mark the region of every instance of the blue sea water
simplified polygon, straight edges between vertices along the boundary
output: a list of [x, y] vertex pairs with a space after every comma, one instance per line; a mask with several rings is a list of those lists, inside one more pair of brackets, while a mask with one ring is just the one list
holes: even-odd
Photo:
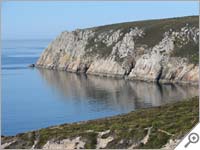
[[57, 125], [64, 123], [68, 123], [111, 116], [136, 110], [141, 108], [157, 106], [176, 101], [193, 96], [198, 95], [198, 87], [186, 85], [184, 86], [167, 84], [169, 85], [160, 85], [153, 83], [131, 81], [127, 81], [122, 79], [118, 79], [93, 76], [79, 75], [67, 72], [33, 68], [26, 67], [30, 64], [35, 63], [42, 52], [51, 40], [11, 40], [2, 42], [2, 70], [1, 74], [2, 82], [2, 122], [1, 135], [14, 135], [18, 133], [34, 130], [50, 126]]

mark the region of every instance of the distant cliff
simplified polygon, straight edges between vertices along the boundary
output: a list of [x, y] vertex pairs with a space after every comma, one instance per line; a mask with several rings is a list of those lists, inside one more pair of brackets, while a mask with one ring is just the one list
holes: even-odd
[[198, 50], [199, 46], [199, 20], [198, 16], [193, 16], [191, 17], [185, 17], [168, 19], [143, 21], [123, 23], [103, 26], [85, 29], [80, 29], [70, 32], [63, 32], [53, 41], [49, 45], [42, 54], [36, 64], [37, 67], [52, 69], [65, 70], [70, 72], [74, 72], [98, 75], [102, 76], [123, 77], [127, 79], [134, 80], [156, 81], [165, 82], [192, 83], [198, 83], [199, 69], [198, 71], [199, 52]]

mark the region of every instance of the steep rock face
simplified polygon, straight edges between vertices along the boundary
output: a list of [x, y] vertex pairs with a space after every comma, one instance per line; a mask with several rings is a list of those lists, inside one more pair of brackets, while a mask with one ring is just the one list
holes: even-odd
[[[192, 27], [194, 28], [189, 27], [186, 23], [185, 27], [181, 28], [179, 32], [169, 31], [170, 32], [165, 32], [164, 37], [161, 42], [160, 42], [156, 45], [153, 47], [151, 52], [143, 55], [138, 59], [134, 68], [130, 74], [129, 77], [131, 79], [154, 80], [153, 81], [159, 80], [165, 82], [197, 82], [198, 80], [198, 66], [193, 62], [189, 62], [189, 59], [182, 57], [184, 58], [178, 57], [173, 57], [172, 53], [178, 49], [178, 48], [182, 48], [189, 43], [192, 43], [198, 45], [198, 40], [197, 42], [199, 32], [197, 28]], [[192, 55], [196, 55], [199, 53], [195, 53], [193, 54], [189, 54]], [[190, 51], [190, 49], [187, 49], [187, 51]], [[180, 42], [178, 43], [176, 45], [176, 42]], [[192, 49], [193, 47], [190, 48]]]
[[184, 17], [180, 18], [144, 21], [137, 22], [117, 24], [92, 28], [77, 30], [70, 32], [63, 32], [45, 49], [35, 66], [46, 68], [64, 70], [72, 72], [80, 72], [97, 75], [119, 77], [125, 77], [128, 79], [133, 79], [151, 81], [173, 82], [190, 83], [197, 83], [199, 70], [198, 67], [198, 40], [199, 36], [198, 21], [198, 17]]
[[72, 72], [83, 71], [87, 68], [87, 62], [90, 59], [86, 60], [83, 58], [85, 53], [85, 47], [87, 43], [88, 38], [94, 34], [91, 30], [80, 30], [82, 31], [76, 30], [78, 31], [70, 32], [62, 32], [61, 35], [56, 38], [47, 48], [42, 54], [37, 63], [38, 66], [46, 68], [67, 70]]

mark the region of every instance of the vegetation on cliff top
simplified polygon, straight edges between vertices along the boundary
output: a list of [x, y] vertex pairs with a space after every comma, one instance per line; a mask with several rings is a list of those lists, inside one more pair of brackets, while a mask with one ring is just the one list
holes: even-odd
[[140, 41], [138, 42], [141, 44], [145, 44], [151, 47], [155, 45], [162, 39], [163, 35], [163, 33], [170, 30], [171, 29], [176, 31], [183, 27], [187, 24], [191, 25], [189, 26], [199, 27], [199, 17], [197, 16], [189, 16], [185, 17], [181, 17], [162, 19], [150, 20], [146, 20], [140, 21], [130, 22], [115, 24], [108, 25], [96, 27], [93, 28], [97, 34], [111, 30], [117, 31], [115, 30], [121, 29], [125, 33], [127, 32], [132, 28], [136, 27], [141, 28], [145, 30], [146, 36]]
[[[187, 24], [192, 27], [194, 27], [198, 28], [199, 26], [199, 17], [197, 16], [190, 16], [186, 17], [170, 18], [164, 19], [152, 20], [148, 20], [132, 22], [121, 23], [102, 26], [90, 28], [94, 30], [95, 31], [95, 35], [93, 38], [89, 39], [86, 49], [91, 49], [92, 47], [93, 51], [88, 51], [87, 55], [99, 54], [101, 58], [102, 57], [107, 57], [112, 51], [112, 45], [108, 47], [101, 41], [99, 41], [95, 42], [95, 38], [102, 33], [112, 34], [114, 32], [120, 29], [123, 34], [120, 36], [122, 37], [127, 33], [129, 32], [131, 28], [137, 27], [143, 29], [145, 33], [144, 37], [141, 37], [136, 40], [136, 45], [138, 46], [142, 45], [146, 45], [150, 48], [151, 48], [160, 42], [163, 37], [163, 34], [167, 31], [171, 30], [172, 29], [174, 31], [178, 31]], [[197, 64], [199, 59], [198, 60], [199, 51], [198, 44], [194, 43], [195, 42], [191, 42], [181, 48], [176, 47], [174, 52], [171, 56], [179, 57], [183, 57], [188, 58], [188, 60], [192, 63], [193, 63]], [[120, 37], [118, 41], [122, 40]], [[114, 44], [117, 43], [116, 41]]]
[[184, 46], [180, 48], [176, 48], [176, 52], [175, 50], [171, 55], [171, 56], [180, 57], [184, 57], [188, 59], [190, 63], [197, 64], [199, 64], [199, 45], [197, 44], [195, 44], [191, 42], [188, 43]]
[[53, 127], [46, 128], [39, 130], [26, 133], [19, 134], [13, 137], [2, 137], [2, 144], [8, 142], [15, 140], [15, 142], [5, 148], [31, 148], [34, 142], [34, 141], [38, 141], [35, 148], [41, 148], [46, 142], [51, 140], [55, 141], [59, 141], [63, 139], [71, 138], [79, 136], [86, 141], [85, 148], [96, 148], [97, 138], [98, 132], [109, 130], [111, 131], [108, 134], [104, 135], [105, 137], [112, 136], [114, 139], [110, 142], [108, 144], [106, 148], [127, 148], [136, 143], [140, 141], [146, 136], [147, 132], [146, 128], [151, 128], [151, 130], [148, 141], [144, 144], [140, 143], [136, 148], [160, 148], [164, 146], [170, 139], [178, 139], [184, 136], [198, 121], [199, 104], [198, 97], [195, 97], [188, 100], [153, 108], [149, 108], [143, 109], [133, 112], [126, 114], [108, 118], [88, 121], [84, 122], [69, 124], [65, 124]]

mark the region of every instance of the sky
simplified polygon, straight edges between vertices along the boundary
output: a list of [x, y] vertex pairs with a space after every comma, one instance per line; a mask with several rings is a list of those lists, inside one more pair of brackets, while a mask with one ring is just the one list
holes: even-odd
[[198, 1], [189, 2], [179, 1], [175, 2], [165, 1], [155, 2], [157, 1], [147, 2], [132, 1], [120, 2], [114, 1], [106, 2], [90, 2], [92, 1], [78, 2], [66, 1], [54, 2], [50, 1], [48, 2], [42, 1], [44, 2], [35, 1], [37, 2], [26, 2], [20, 1], [16, 2], [10, 1], [4, 2], [2, 4], [1, 24], [2, 30], [2, 39], [53, 39], [63, 31], [71, 31], [77, 29], [103, 25], [123, 22], [127, 22], [140, 20], [155, 19], [176, 17], [185, 16], [198, 15]]

